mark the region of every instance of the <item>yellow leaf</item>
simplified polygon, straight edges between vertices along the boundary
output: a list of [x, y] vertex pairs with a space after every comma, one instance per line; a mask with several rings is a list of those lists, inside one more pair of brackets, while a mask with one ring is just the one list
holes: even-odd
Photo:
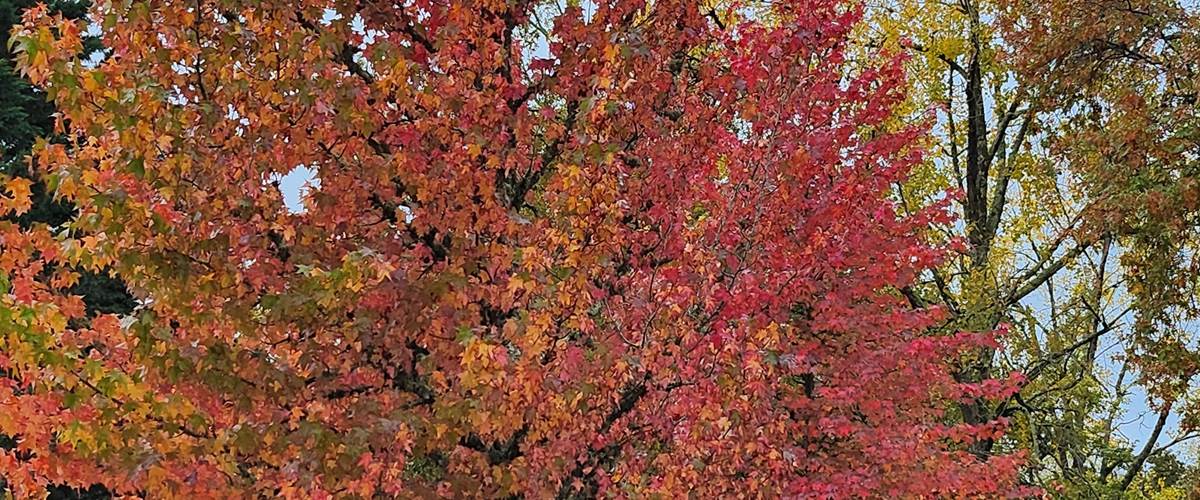
[[14, 177], [5, 182], [5, 189], [10, 193], [10, 198], [5, 201], [6, 208], [10, 209], [18, 215], [25, 213], [31, 206], [31, 188], [32, 182], [28, 179], [20, 177]]
[[94, 73], [88, 75], [81, 79], [81, 83], [84, 90], [90, 93], [99, 90], [99, 82], [97, 81]]

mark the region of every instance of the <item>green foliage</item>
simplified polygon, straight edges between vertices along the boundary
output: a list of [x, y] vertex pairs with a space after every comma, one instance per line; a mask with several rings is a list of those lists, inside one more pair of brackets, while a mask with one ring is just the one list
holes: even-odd
[[[990, 330], [1007, 324], [1002, 349], [970, 352], [960, 358], [962, 379], [976, 379], [997, 373], [1019, 372], [1027, 380], [1019, 394], [998, 406], [968, 405], [961, 415], [968, 420], [1000, 414], [1013, 423], [1003, 438], [975, 450], [979, 455], [1022, 448], [1030, 455], [1025, 481], [1053, 490], [1060, 486], [1063, 498], [1118, 498], [1139, 493], [1169, 499], [1179, 476], [1165, 473], [1167, 451], [1129, 445], [1117, 437], [1134, 387], [1176, 415], [1195, 413], [1190, 392], [1200, 359], [1194, 349], [1196, 335], [1186, 322], [1199, 316], [1196, 247], [1200, 200], [1195, 76], [1198, 63], [1195, 8], [1173, 0], [957, 0], [881, 0], [865, 2], [869, 20], [857, 33], [866, 54], [878, 46], [908, 53], [910, 121], [928, 120], [933, 130], [927, 160], [897, 190], [904, 206], [912, 212], [937, 201], [947, 189], [960, 192], [958, 220], [932, 229], [934, 239], [964, 241], [962, 251], [909, 291], [910, 301], [943, 306], [951, 313], [943, 331]], [[1187, 421], [1176, 434], [1155, 432], [1159, 445], [1196, 431]]]

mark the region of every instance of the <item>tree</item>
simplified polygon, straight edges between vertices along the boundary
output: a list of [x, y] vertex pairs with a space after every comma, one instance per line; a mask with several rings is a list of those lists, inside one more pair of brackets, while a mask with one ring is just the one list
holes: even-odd
[[[727, 22], [690, 1], [617, 1], [587, 6], [549, 2], [273, 3], [224, 1], [97, 4], [90, 13], [111, 56], [95, 67], [78, 63], [82, 25], [35, 8], [15, 38], [22, 70], [58, 104], [67, 143], [39, 143], [34, 162], [56, 195], [78, 207], [65, 232], [2, 225], [6, 289], [0, 312], [2, 365], [10, 375], [0, 390], [0, 430], [19, 437], [17, 449], [0, 456], [20, 493], [49, 482], [102, 483], [119, 493], [174, 494], [534, 496], [784, 494], [792, 496], [994, 495], [1013, 490], [1018, 456], [976, 458], [965, 447], [1001, 432], [1002, 419], [966, 426], [946, 419], [947, 404], [1007, 396], [1012, 384], [994, 379], [956, 383], [943, 360], [992, 341], [989, 334], [927, 336], [939, 309], [914, 309], [899, 292], [944, 252], [921, 236], [928, 224], [947, 217], [941, 206], [899, 216], [887, 193], [920, 159], [921, 126], [883, 127], [904, 97], [902, 60], [879, 52], [876, 65], [853, 72], [846, 63], [847, 41], [861, 10], [835, 1], [779, 2], [768, 21]], [[83, 304], [64, 290], [74, 268], [112, 268], [143, 301], [130, 316], [102, 315], [82, 324]], [[273, 180], [299, 166], [314, 170], [320, 181], [300, 214], [286, 211]], [[21, 212], [28, 203], [27, 182], [8, 180], [6, 210]]]
[[[864, 46], [911, 47], [910, 114], [934, 108], [940, 113], [931, 157], [897, 190], [910, 208], [930, 204], [946, 188], [962, 189], [961, 224], [938, 227], [933, 233], [968, 241], [968, 250], [929, 274], [910, 290], [913, 303], [942, 305], [951, 309], [947, 330], [989, 330], [1006, 322], [1010, 329], [1001, 352], [984, 348], [963, 359], [959, 379], [970, 380], [1015, 370], [1025, 375], [1022, 390], [1001, 404], [977, 403], [962, 407], [962, 418], [969, 423], [1007, 414], [1015, 421], [1001, 442], [980, 441], [974, 451], [985, 456], [995, 449], [1026, 448], [1032, 459], [1024, 477], [1043, 486], [1071, 485], [1066, 497], [1122, 495], [1144, 469], [1147, 458], [1196, 436], [1187, 390], [1195, 374], [1194, 332], [1188, 326], [1195, 313], [1194, 267], [1190, 267], [1195, 223], [1196, 116], [1195, 111], [1196, 13], [1175, 1], [1084, 1], [964, 0], [953, 2], [872, 1], [859, 36]], [[1135, 449], [1119, 438], [1116, 423], [1135, 385], [1152, 394], [1154, 438]], [[1168, 439], [1165, 425], [1172, 415], [1185, 417], [1178, 436]], [[1111, 365], [1105, 350], [1120, 353]]]

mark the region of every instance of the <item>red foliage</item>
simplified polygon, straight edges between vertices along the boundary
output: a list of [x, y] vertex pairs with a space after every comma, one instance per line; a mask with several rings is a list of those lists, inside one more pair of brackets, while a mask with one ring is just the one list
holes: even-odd
[[[79, 26], [59, 22], [56, 38], [37, 28], [57, 21], [35, 15], [17, 37], [27, 72], [54, 96], [78, 142], [41, 148], [39, 162], [80, 210], [53, 263], [112, 267], [147, 302], [131, 320], [94, 320], [87, 329], [19, 324], [42, 344], [11, 337], [2, 364], [23, 383], [0, 387], [0, 432], [21, 436], [19, 448], [2, 457], [19, 492], [45, 482], [103, 483], [121, 492], [308, 496], [364, 495], [692, 496], [886, 497], [998, 495], [1011, 490], [1017, 459], [1000, 456], [983, 463], [963, 450], [963, 444], [995, 433], [995, 426], [961, 427], [942, 411], [959, 398], [1004, 394], [1009, 384], [956, 385], [942, 360], [981, 338], [927, 336], [938, 312], [913, 310], [897, 292], [941, 256], [918, 235], [940, 209], [900, 218], [887, 194], [921, 156], [913, 146], [924, 130], [886, 125], [901, 97], [901, 65], [887, 56], [856, 72], [845, 59], [846, 39], [860, 15], [845, 3], [828, 0], [777, 2], [770, 21], [721, 22], [691, 1], [612, 1], [585, 9], [523, 2], [448, 3], [418, 0], [406, 4], [165, 0], [123, 8], [101, 1], [93, 9], [112, 54], [95, 69], [73, 64]], [[320, 181], [301, 214], [289, 214], [269, 181], [299, 165], [315, 168]], [[18, 275], [26, 260], [5, 257], [3, 272]], [[343, 16], [324, 24], [325, 6]], [[545, 48], [522, 45], [543, 36]]]

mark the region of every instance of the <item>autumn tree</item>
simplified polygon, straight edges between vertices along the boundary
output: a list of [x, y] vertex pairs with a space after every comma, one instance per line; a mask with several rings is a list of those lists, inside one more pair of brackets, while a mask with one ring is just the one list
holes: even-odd
[[[961, 407], [961, 418], [970, 423], [1007, 415], [1016, 421], [1001, 442], [978, 441], [974, 450], [982, 456], [1000, 449], [1025, 448], [1033, 455], [1025, 477], [1047, 486], [1062, 485], [1065, 497], [1125, 496], [1149, 460], [1197, 436], [1189, 388], [1196, 374], [1194, 284], [1196, 129], [1197, 13], [1184, 2], [1151, 0], [1089, 1], [960, 0], [953, 2], [887, 0], [868, 3], [868, 17], [855, 38], [865, 47], [907, 48], [911, 54], [908, 114], [918, 115], [935, 108], [939, 116], [929, 157], [897, 191], [910, 209], [930, 204], [947, 188], [961, 189], [960, 224], [943, 225], [932, 233], [967, 240], [967, 249], [914, 285], [909, 296], [916, 304], [938, 304], [950, 309], [947, 330], [987, 330], [1009, 324], [1002, 351], [983, 348], [962, 359], [957, 378], [971, 381], [1015, 369], [1025, 375], [1022, 390], [1001, 404], [978, 402]], [[1118, 424], [1134, 391], [1151, 394], [1150, 436], [1136, 449], [1119, 438]], [[1176, 435], [1167, 436], [1166, 422], [1182, 418]]]
[[[89, 13], [108, 54], [98, 65], [82, 64], [79, 57], [83, 24], [35, 8], [15, 36], [22, 70], [58, 105], [64, 142], [39, 142], [31, 161], [57, 197], [78, 207], [62, 231], [45, 224], [0, 226], [4, 295], [0, 306], [1, 430], [18, 441], [0, 460], [19, 494], [31, 494], [47, 483], [104, 484], [116, 492], [147, 495], [414, 496], [778, 495], [812, 497], [996, 495], [1012, 491], [1016, 456], [976, 457], [966, 447], [999, 434], [1003, 420], [958, 424], [945, 413], [950, 404], [1007, 396], [1011, 384], [996, 379], [956, 382], [944, 360], [993, 342], [989, 333], [927, 336], [944, 311], [910, 306], [900, 292], [945, 252], [923, 236], [929, 224], [948, 218], [943, 205], [901, 215], [888, 193], [919, 162], [926, 123], [885, 128], [904, 96], [902, 59], [880, 50], [870, 68], [847, 65], [848, 39], [862, 12], [856, 5], [827, 0], [775, 2], [768, 18], [730, 22], [690, 1], [614, 1], [585, 6], [552, 2], [251, 2], [223, 1], [99, 2]], [[75, 269], [112, 268], [142, 301], [137, 311], [84, 320], [84, 304], [67, 290]], [[301, 166], [320, 179], [299, 214], [285, 209], [275, 180]], [[20, 214], [29, 204], [26, 182], [9, 178], [4, 210]]]

